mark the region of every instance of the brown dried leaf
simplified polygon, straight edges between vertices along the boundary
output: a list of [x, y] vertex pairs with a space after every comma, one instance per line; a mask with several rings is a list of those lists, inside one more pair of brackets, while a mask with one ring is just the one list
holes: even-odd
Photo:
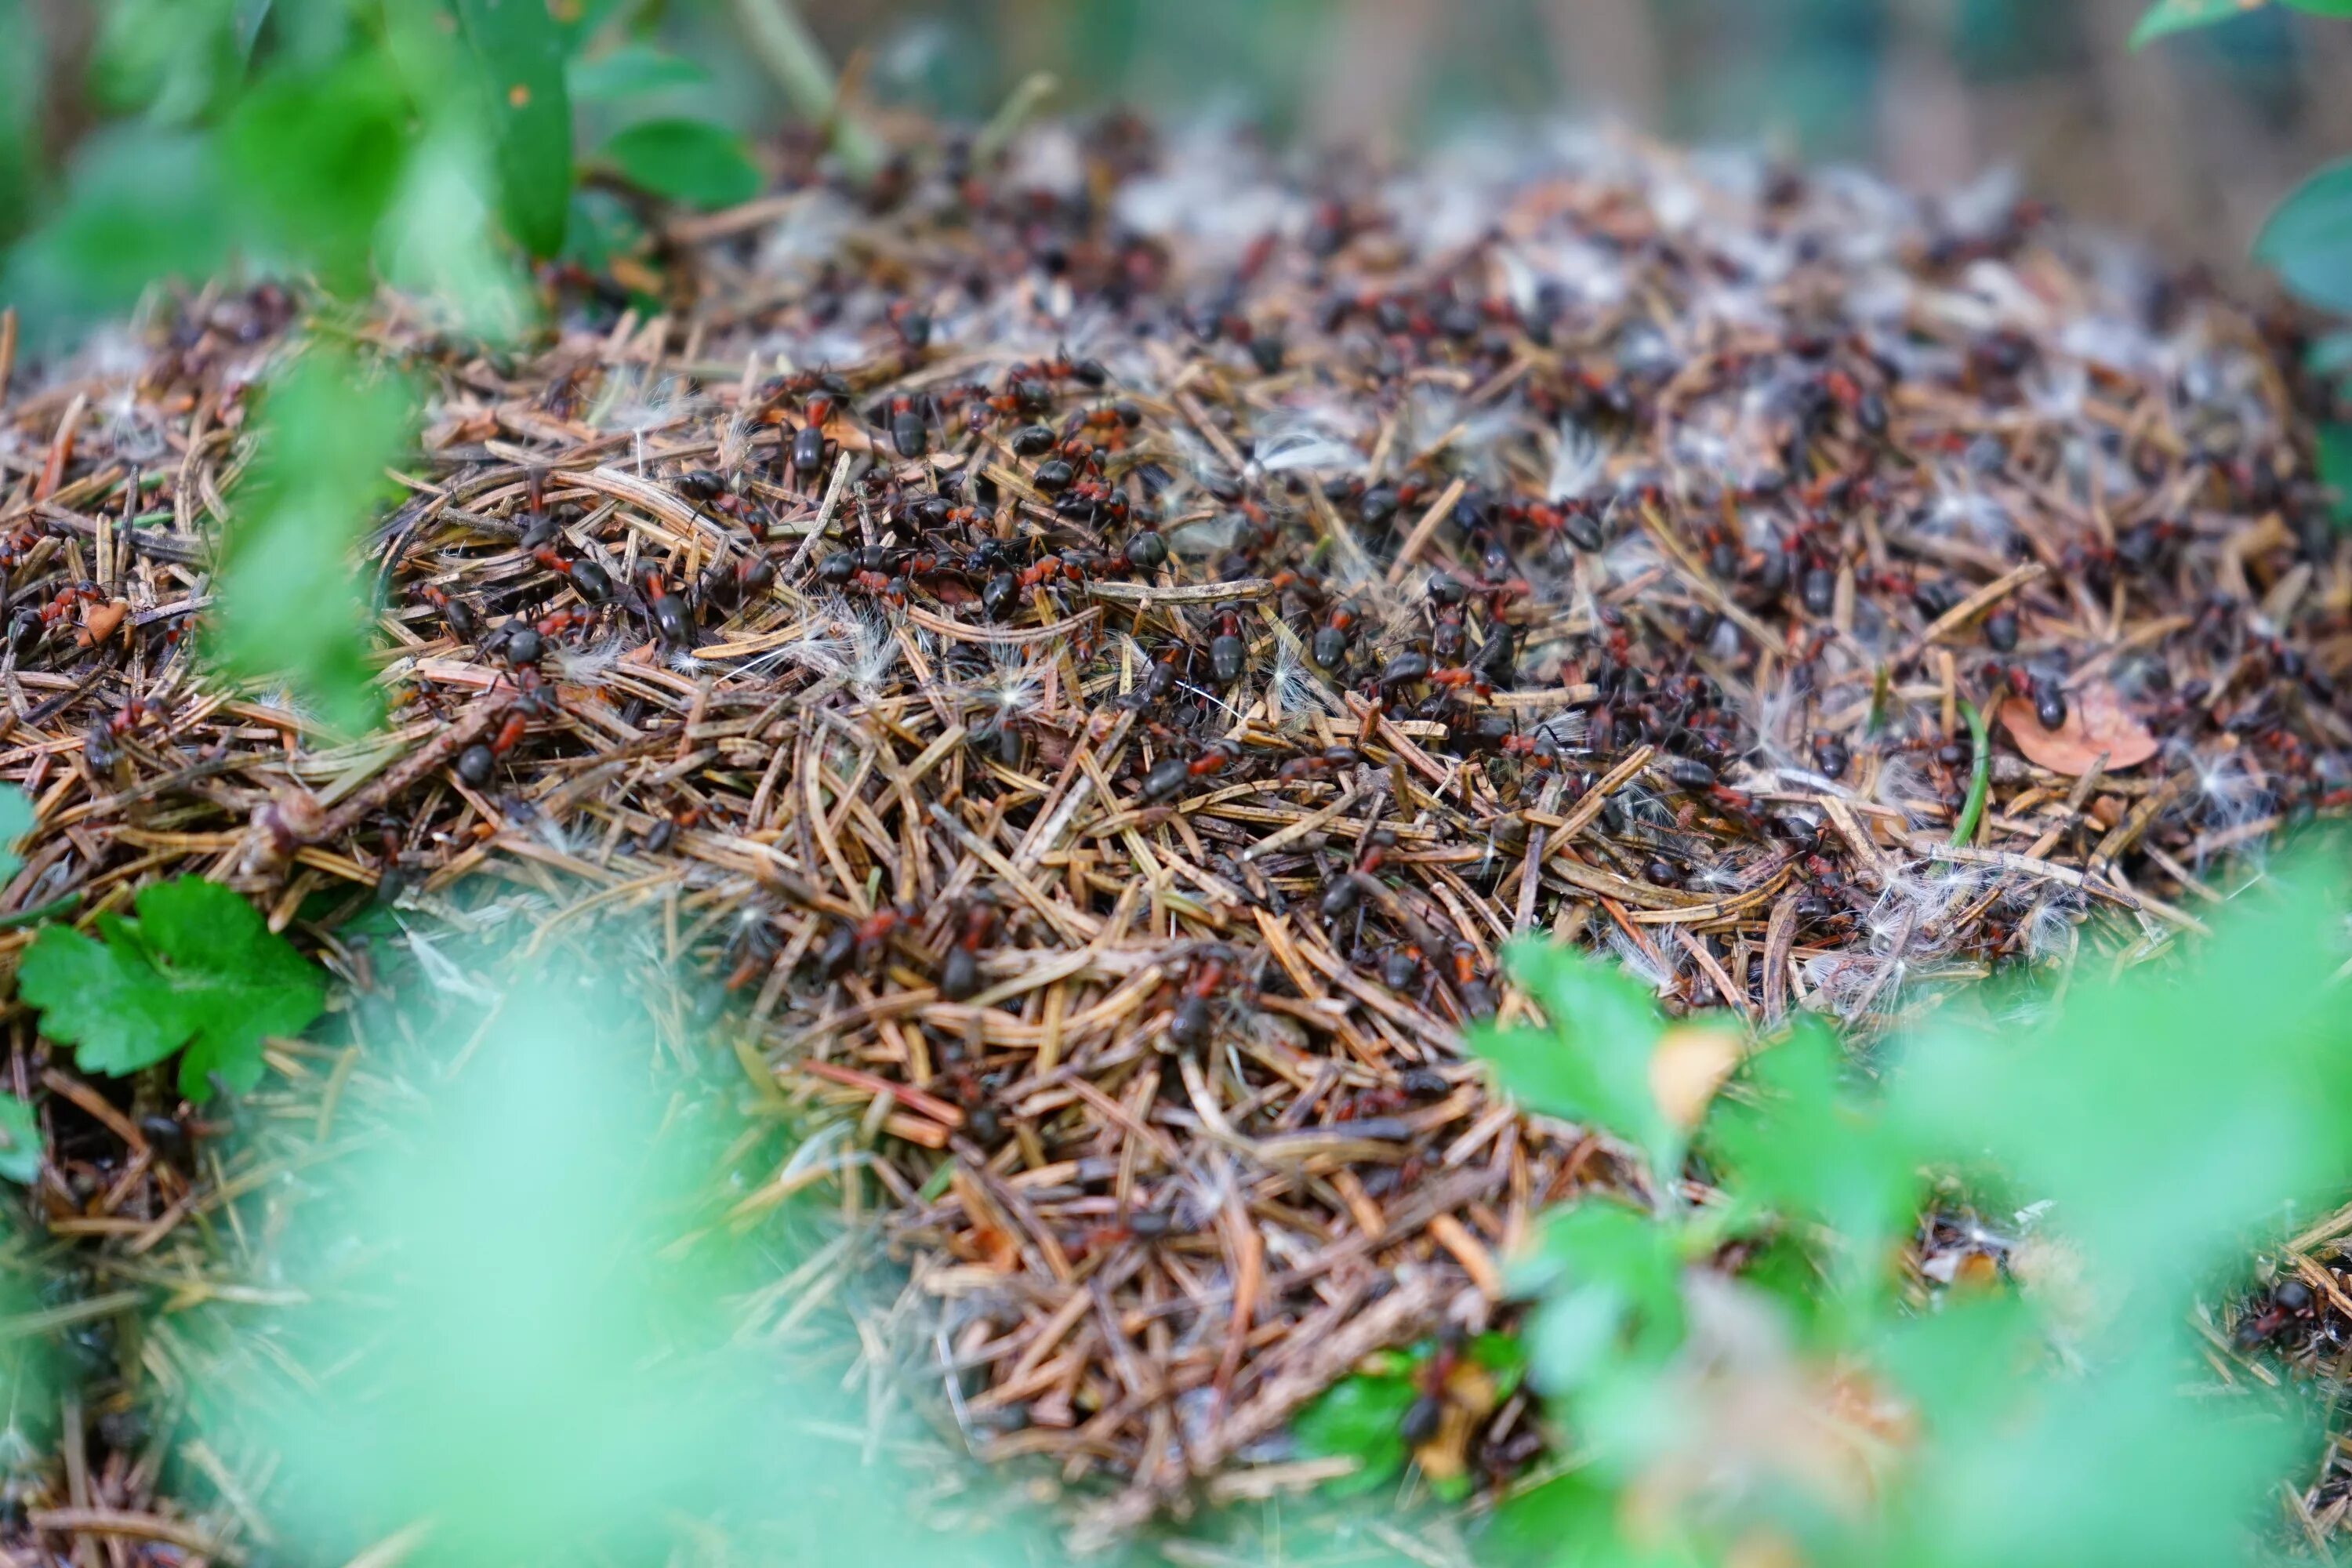
[[2082, 775], [2104, 754], [2106, 773], [2132, 768], [2154, 755], [2158, 746], [2152, 733], [2123, 706], [2113, 688], [2105, 682], [2092, 682], [2069, 694], [2066, 721], [2054, 731], [2041, 726], [2032, 700], [2012, 694], [2001, 705], [1997, 715], [2019, 750], [2031, 762], [2052, 772], [2071, 776]]
[[110, 638], [121, 626], [130, 610], [129, 602], [119, 597], [107, 602], [85, 606], [81, 616], [81, 627], [77, 639], [82, 647], [94, 647]]

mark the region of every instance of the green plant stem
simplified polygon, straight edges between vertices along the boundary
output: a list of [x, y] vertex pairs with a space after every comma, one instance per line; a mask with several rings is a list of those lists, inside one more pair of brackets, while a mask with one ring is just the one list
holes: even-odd
[[1956, 847], [1966, 845], [1973, 840], [1989, 792], [1990, 761], [1988, 720], [1977, 706], [1964, 699], [1958, 705], [1971, 732], [1973, 752], [1971, 777], [1968, 795], [1949, 842]]
[[849, 117], [837, 94], [836, 78], [802, 18], [788, 0], [734, 0], [735, 12], [751, 47], [798, 113], [813, 123], [827, 128], [831, 144], [852, 179], [865, 183], [879, 173], [884, 159], [880, 142]]
[[78, 889], [37, 907], [0, 916], [0, 931], [12, 930], [37, 923], [68, 911], [80, 902], [82, 895]]
[[1024, 78], [974, 139], [972, 150], [975, 163], [984, 164], [1002, 153], [1030, 117], [1059, 87], [1058, 79], [1050, 72], [1037, 71]]

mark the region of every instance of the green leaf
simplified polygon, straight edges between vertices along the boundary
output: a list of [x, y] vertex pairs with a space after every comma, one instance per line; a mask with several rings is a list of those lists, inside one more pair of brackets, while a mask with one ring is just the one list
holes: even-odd
[[622, 0], [550, 0], [550, 11], [556, 20], [567, 51], [575, 52], [588, 45], [621, 6]]
[[569, 91], [576, 101], [607, 102], [680, 88], [698, 87], [710, 81], [709, 72], [698, 63], [639, 44], [629, 44], [591, 58], [572, 60], [568, 70]]
[[365, 729], [380, 715], [381, 704], [366, 658], [368, 611], [351, 554], [387, 484], [383, 472], [411, 438], [415, 415], [414, 389], [394, 377], [369, 374], [341, 349], [315, 344], [273, 379], [260, 406], [260, 446], [253, 470], [236, 492], [212, 647], [233, 672], [248, 677], [287, 676], [329, 722], [349, 732]]
[[2317, 426], [2315, 432], [2315, 462], [2319, 479], [2335, 493], [2329, 506], [2329, 515], [2338, 528], [2352, 527], [2352, 424], [2327, 424]]
[[1358, 1470], [1332, 1483], [1328, 1489], [1343, 1495], [1377, 1488], [1402, 1471], [1409, 1455], [1401, 1431], [1404, 1418], [1417, 1394], [1409, 1377], [1357, 1373], [1340, 1379], [1297, 1415], [1293, 1423], [1293, 1434], [1302, 1452], [1316, 1458], [1349, 1457], [1360, 1461]]
[[16, 305], [30, 339], [53, 342], [83, 320], [125, 309], [150, 285], [165, 277], [201, 279], [216, 271], [227, 258], [230, 228], [213, 143], [208, 137], [127, 124], [100, 131], [77, 149], [65, 205], [11, 254], [0, 281], [0, 297]]
[[1728, 1172], [1725, 1185], [1788, 1218], [1817, 1222], [1836, 1231], [1857, 1285], [1877, 1279], [1886, 1244], [1910, 1222], [1923, 1182], [1905, 1133], [1879, 1109], [1841, 1087], [1842, 1052], [1827, 1027], [1810, 1018], [1801, 1023], [1790, 1038], [1754, 1058], [1749, 1078], [1758, 1093], [1750, 1102], [1727, 1102], [1709, 1130], [1708, 1142]]
[[2340, 379], [2352, 371], [2352, 331], [2339, 331], [2327, 333], [2315, 340], [2306, 351], [2304, 361], [2305, 370], [2314, 375], [2332, 379]]
[[37, 1180], [43, 1158], [43, 1142], [35, 1109], [27, 1102], [11, 1095], [0, 1095], [0, 1178], [28, 1186]]
[[740, 137], [727, 128], [707, 121], [686, 119], [657, 119], [632, 124], [606, 142], [599, 156], [630, 184], [653, 195], [705, 208], [719, 208], [742, 203], [759, 193], [762, 179]]
[[1596, 1123], [1638, 1144], [1650, 1153], [1659, 1178], [1670, 1181], [1679, 1162], [1683, 1136], [1662, 1110], [1651, 1088], [1649, 1070], [1663, 1025], [1652, 997], [1638, 982], [1605, 961], [1537, 939], [1521, 939], [1507, 948], [1506, 961], [1512, 977], [1531, 994], [1550, 1026], [1501, 1030], [1481, 1026], [1469, 1035], [1472, 1051], [1495, 1065], [1501, 1086], [1524, 1106], [1540, 1113]]
[[563, 253], [564, 258], [593, 272], [604, 272], [614, 257], [628, 254], [644, 237], [643, 228], [623, 197], [609, 189], [590, 188], [574, 191]]
[[191, 126], [218, 109], [239, 84], [251, 40], [237, 0], [119, 0], [105, 8], [90, 68], [92, 97], [117, 111], [141, 110], [157, 126]]
[[223, 131], [223, 146], [238, 196], [251, 212], [256, 235], [291, 258], [310, 264], [333, 289], [352, 294], [368, 286], [375, 237], [402, 177], [412, 142], [412, 110], [382, 56], [354, 58], [326, 72], [276, 71], [242, 98]]
[[2309, 303], [2331, 310], [2352, 313], [2352, 157], [2325, 165], [2307, 177], [2270, 213], [2253, 244], [2253, 256], [2277, 271], [2288, 288]]
[[76, 1061], [83, 1070], [121, 1076], [160, 1062], [184, 1046], [178, 1078], [180, 1090], [190, 1100], [209, 1098], [212, 1073], [235, 1090], [250, 1089], [262, 1076], [261, 1037], [299, 1033], [318, 1016], [325, 1002], [322, 976], [234, 891], [194, 876], [144, 889], [135, 900], [136, 922], [102, 916], [103, 942], [66, 927], [46, 927], [26, 952], [19, 970], [19, 991], [26, 1001], [41, 1009], [44, 1033], [76, 1047]]
[[2128, 47], [2135, 51], [2161, 37], [2213, 25], [2263, 6], [2268, 0], [2158, 0], [2141, 17], [2130, 37]]
[[1582, 1387], [1597, 1375], [1629, 1363], [1652, 1365], [1669, 1354], [1683, 1336], [1680, 1287], [1686, 1239], [1676, 1226], [1612, 1200], [1594, 1199], [1547, 1218], [1534, 1256], [1514, 1268], [1513, 1294], [1543, 1294], [1528, 1330], [1525, 1354], [1538, 1387], [1554, 1394]]
[[44, 60], [40, 37], [26, 13], [26, 0], [0, 0], [0, 245], [10, 243], [27, 222], [39, 184], [39, 129], [43, 93]]
[[13, 878], [24, 864], [16, 850], [18, 844], [36, 825], [36, 814], [33, 803], [21, 788], [13, 784], [0, 784], [0, 884]]
[[1492, 1376], [1496, 1383], [1497, 1398], [1505, 1398], [1516, 1391], [1526, 1371], [1527, 1356], [1525, 1347], [1516, 1336], [1488, 1331], [1473, 1337], [1464, 1350], [1465, 1357]]
[[571, 113], [564, 75], [564, 37], [544, 0], [454, 0], [463, 33], [487, 100], [502, 195], [501, 207], [514, 239], [534, 257], [551, 257], [561, 249], [572, 179]]
[[[2352, 1139], [2352, 1016], [2332, 987], [2346, 904], [2343, 865], [2333, 848], [2280, 864], [2223, 912], [2189, 982], [2135, 971], [2119, 977], [2077, 976], [2063, 1014], [2032, 1026], [1972, 1029], [1947, 1021], [1913, 1044], [1890, 1092], [1897, 1119], [1919, 1133], [1922, 1156], [1997, 1167], [2034, 1197], [2053, 1200], [2051, 1222], [2084, 1252], [2087, 1273], [2106, 1292], [2146, 1291], [2145, 1312], [2182, 1310], [2201, 1272], [2237, 1254], [2246, 1229], [2296, 1201], [2315, 1201], [2344, 1178], [2342, 1151]], [[1991, 1017], [2015, 1012], [1995, 999]]]

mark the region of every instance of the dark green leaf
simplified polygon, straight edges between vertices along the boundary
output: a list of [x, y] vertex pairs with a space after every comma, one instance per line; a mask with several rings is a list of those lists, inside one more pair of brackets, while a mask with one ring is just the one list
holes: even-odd
[[502, 195], [500, 205], [515, 240], [534, 257], [552, 257], [562, 247], [572, 180], [571, 113], [564, 77], [564, 40], [545, 0], [455, 0], [463, 34], [487, 99]]
[[2315, 433], [2315, 460], [2319, 479], [2334, 492], [2328, 512], [2338, 528], [2352, 527], [2352, 424], [2326, 424], [2318, 426]]
[[37, 1180], [43, 1158], [43, 1142], [37, 1114], [30, 1104], [11, 1095], [0, 1094], [0, 1178], [27, 1185]]
[[747, 200], [758, 193], [762, 179], [740, 137], [727, 128], [703, 120], [663, 119], [638, 122], [623, 130], [607, 142], [599, 156], [630, 184], [653, 195], [705, 208], [726, 207]]
[[2284, 0], [2293, 8], [2312, 14], [2336, 17], [2352, 17], [2352, 0]]
[[234, 672], [251, 677], [285, 675], [338, 728], [355, 731], [373, 724], [382, 707], [366, 659], [368, 611], [351, 556], [386, 483], [383, 471], [409, 440], [414, 420], [414, 390], [392, 377], [370, 374], [340, 350], [315, 345], [274, 379], [260, 406], [260, 446], [254, 468], [234, 496], [234, 513], [218, 591], [220, 602], [213, 646]]
[[1360, 1460], [1360, 1469], [1332, 1484], [1331, 1489], [1342, 1493], [1370, 1489], [1391, 1479], [1403, 1468], [1408, 1455], [1400, 1427], [1417, 1394], [1407, 1377], [1358, 1373], [1340, 1379], [1296, 1416], [1292, 1431], [1302, 1452], [1317, 1458], [1347, 1457]]
[[709, 73], [698, 63], [642, 45], [629, 44], [592, 58], [572, 60], [568, 72], [569, 89], [574, 100], [583, 101], [611, 101], [678, 88], [700, 86], [709, 81]]
[[2322, 166], [2288, 195], [2269, 216], [2253, 243], [2254, 257], [2275, 269], [2291, 290], [2315, 306], [2341, 312], [2352, 312], [2352, 158]]
[[325, 1000], [321, 973], [264, 922], [238, 894], [199, 878], [184, 877], [145, 889], [135, 900], [136, 921], [102, 918], [103, 942], [65, 927], [44, 928], [23, 957], [18, 987], [26, 1001], [41, 1009], [43, 1032], [74, 1047], [82, 1070], [121, 1076], [151, 1066], [184, 1047], [178, 1077], [181, 1092], [193, 1100], [209, 1097], [213, 1073], [234, 1089], [249, 1089], [262, 1075], [261, 1037], [297, 1033], [317, 1018]]

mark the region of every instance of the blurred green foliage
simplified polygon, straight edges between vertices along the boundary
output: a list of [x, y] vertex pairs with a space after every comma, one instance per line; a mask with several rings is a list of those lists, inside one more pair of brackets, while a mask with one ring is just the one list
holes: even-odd
[[[601, 177], [656, 197], [715, 207], [754, 195], [761, 176], [738, 131], [695, 114], [646, 112], [697, 72], [652, 48], [636, 30], [659, 6], [588, 5], [562, 22], [543, 0], [114, 0], [103, 12], [91, 69], [92, 100], [113, 117], [81, 142], [50, 209], [0, 264], [0, 286], [36, 347], [57, 347], [80, 324], [128, 307], [159, 279], [203, 280], [231, 266], [300, 282], [312, 307], [333, 315], [388, 281], [460, 330], [497, 340], [521, 331], [535, 314], [527, 262], [558, 256], [600, 268], [644, 241], [628, 203], [609, 191], [574, 191], [574, 126], [609, 136], [593, 163]], [[281, 360], [263, 390], [255, 467], [235, 496], [219, 597], [205, 645], [233, 673], [287, 679], [329, 725], [348, 731], [373, 724], [382, 712], [366, 658], [373, 607], [361, 599], [348, 560], [416, 427], [421, 387], [323, 345]], [[27, 151], [37, 92], [11, 99], [0, 125], [0, 237], [34, 204]], [[0, 42], [27, 33], [18, 0], [0, 0]], [[576, 116], [568, 81], [576, 75], [590, 106]]]
[[0, 1094], [0, 1179], [28, 1185], [37, 1179], [42, 1161], [43, 1143], [37, 1114], [30, 1103], [8, 1094]]
[[288, 678], [331, 725], [349, 732], [373, 725], [383, 710], [368, 661], [370, 605], [350, 563], [360, 532], [392, 490], [384, 473], [413, 440], [416, 389], [396, 375], [371, 372], [342, 349], [321, 341], [280, 369], [261, 401], [256, 460], [232, 499], [236, 513], [219, 575], [219, 611], [208, 645], [229, 671], [254, 678]]
[[[1497, 1560], [1542, 1563], [1885, 1563], [1970, 1568], [2099, 1562], [2194, 1565], [2262, 1561], [2261, 1510], [2315, 1421], [2294, 1399], [2195, 1400], [2181, 1390], [2196, 1361], [2186, 1322], [2259, 1233], [2342, 1194], [2352, 1139], [2352, 1025], [2333, 979], [2346, 947], [2344, 861], [2332, 847], [2308, 853], [2245, 893], [2187, 977], [2078, 977], [2062, 1009], [2019, 976], [1983, 1009], [2005, 1027], [1933, 1022], [1899, 1043], [1884, 1082], [1865, 1081], [1825, 1031], [1806, 1025], [1751, 1058], [1696, 1135], [1700, 1189], [1658, 1161], [1666, 1106], [1636, 1101], [1634, 1061], [1671, 1037], [1664, 1020], [1629, 1011], [1629, 995], [1600, 961], [1523, 942], [1510, 952], [1511, 971], [1546, 1009], [1546, 1028], [1479, 1031], [1473, 1045], [1530, 1106], [1568, 1110], [1648, 1156], [1659, 1189], [1651, 1210], [1596, 1196], [1553, 1215], [1515, 1279], [1537, 1300], [1527, 1329], [1532, 1381], [1577, 1447], [1574, 1468], [1511, 1500], [1487, 1542]], [[2005, 1283], [1957, 1284], [1914, 1309], [1895, 1288], [1892, 1257], [1933, 1176], [1943, 1205], [2013, 1191], [2038, 1200], [2003, 1240]], [[1752, 1268], [1720, 1267], [1732, 1242]]]
[[[304, 1298], [262, 1321], [227, 1310], [184, 1331], [218, 1350], [197, 1389], [197, 1419], [217, 1449], [282, 1454], [263, 1501], [290, 1562], [341, 1563], [396, 1542], [412, 1567], [483, 1568], [533, 1562], [703, 1562], [1007, 1563], [1044, 1560], [1000, 1500], [989, 1521], [952, 1536], [932, 1533], [906, 1504], [918, 1479], [900, 1470], [859, 1377], [845, 1393], [839, 1363], [774, 1326], [794, 1300], [777, 1287], [812, 1255], [799, 1200], [735, 1221], [727, 1207], [786, 1145], [782, 1123], [749, 1121], [724, 1089], [735, 1058], [708, 1040], [719, 1082], [681, 1079], [667, 984], [645, 991], [627, 979], [654, 948], [613, 927], [563, 958], [524, 960], [470, 952], [467, 967], [489, 985], [403, 1002], [423, 1036], [414, 1047], [372, 1051], [370, 1075], [400, 1088], [362, 1100], [363, 1148], [314, 1169], [272, 1239], [268, 1267]], [[856, 1155], [838, 1140], [809, 1148], [808, 1162]]]

